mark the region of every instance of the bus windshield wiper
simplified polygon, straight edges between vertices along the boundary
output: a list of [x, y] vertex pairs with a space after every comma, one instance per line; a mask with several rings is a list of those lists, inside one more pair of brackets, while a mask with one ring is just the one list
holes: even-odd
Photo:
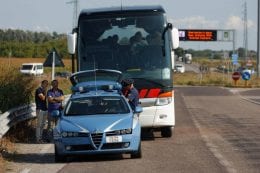
[[154, 84], [159, 87], [161, 88], [168, 87], [166, 86], [161, 83], [154, 81], [150, 79], [144, 78], [132, 78], [136, 81], [137, 80], [144, 81], [149, 83]]

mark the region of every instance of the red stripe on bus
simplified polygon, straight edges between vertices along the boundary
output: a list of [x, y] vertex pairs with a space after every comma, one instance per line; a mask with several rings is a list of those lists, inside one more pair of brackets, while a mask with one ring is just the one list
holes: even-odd
[[159, 93], [160, 93], [161, 89], [156, 88], [154, 89], [150, 89], [149, 92], [146, 97], [149, 98], [154, 98], [158, 97]]
[[145, 98], [146, 95], [148, 91], [148, 89], [141, 89], [139, 93], [139, 98]]

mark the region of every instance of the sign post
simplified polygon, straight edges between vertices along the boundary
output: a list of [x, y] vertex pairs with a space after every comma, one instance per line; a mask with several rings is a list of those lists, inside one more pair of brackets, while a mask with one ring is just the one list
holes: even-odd
[[248, 84], [248, 80], [249, 80], [251, 76], [249, 72], [247, 71], [246, 71], [242, 73], [242, 79], [245, 80], [245, 86], [249, 85]]
[[53, 51], [50, 51], [43, 65], [45, 66], [43, 67], [51, 67], [52, 69], [51, 81], [52, 80], [56, 79], [55, 78], [55, 67], [64, 67], [64, 63], [62, 61], [61, 57], [58, 53], [54, 47], [52, 50]]
[[55, 78], [55, 51], [53, 51], [52, 62], [52, 82]]
[[232, 61], [233, 65], [237, 65], [238, 63], [238, 54], [232, 54]]
[[235, 86], [237, 86], [237, 82], [240, 78], [240, 73], [236, 71], [236, 73], [235, 71], [232, 75], [232, 79], [234, 80]]

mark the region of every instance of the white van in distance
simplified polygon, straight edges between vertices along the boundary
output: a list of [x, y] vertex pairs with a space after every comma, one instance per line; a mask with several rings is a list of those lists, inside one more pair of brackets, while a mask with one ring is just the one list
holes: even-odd
[[23, 63], [20, 69], [20, 71], [22, 74], [35, 75], [42, 75], [44, 71], [43, 68], [43, 63]]

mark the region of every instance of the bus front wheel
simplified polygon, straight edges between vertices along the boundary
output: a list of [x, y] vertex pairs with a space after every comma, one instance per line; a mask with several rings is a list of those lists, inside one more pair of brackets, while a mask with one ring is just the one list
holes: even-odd
[[173, 129], [172, 127], [162, 127], [161, 130], [161, 136], [164, 137], [170, 138], [171, 137], [173, 132], [172, 133]]

